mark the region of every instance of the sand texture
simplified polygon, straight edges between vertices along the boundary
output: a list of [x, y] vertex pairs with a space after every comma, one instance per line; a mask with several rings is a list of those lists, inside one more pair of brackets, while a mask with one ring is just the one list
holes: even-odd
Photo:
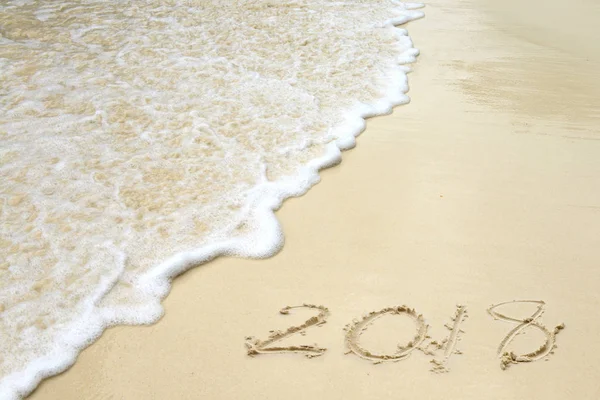
[[267, 260], [221, 258], [179, 276], [164, 303], [166, 314], [160, 322], [148, 327], [111, 327], [98, 342], [84, 351], [70, 371], [42, 383], [30, 399], [412, 399], [599, 399], [600, 391], [598, 356], [600, 259], [600, 78], [600, 6], [595, 0], [518, 2], [508, 1], [437, 0], [427, 4], [425, 18], [406, 26], [421, 55], [409, 76], [411, 104], [396, 108], [392, 115], [370, 119], [354, 150], [345, 153], [343, 163], [322, 173], [323, 181], [300, 198], [287, 201], [278, 214], [287, 240], [281, 252]]

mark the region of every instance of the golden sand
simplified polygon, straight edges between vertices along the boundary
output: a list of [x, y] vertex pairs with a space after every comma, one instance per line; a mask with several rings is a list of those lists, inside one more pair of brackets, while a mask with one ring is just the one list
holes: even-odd
[[[409, 24], [410, 33], [421, 54], [410, 77], [412, 104], [397, 108], [393, 115], [370, 120], [356, 150], [346, 153], [342, 164], [323, 173], [323, 181], [302, 198], [288, 201], [278, 214], [286, 231], [286, 245], [279, 254], [268, 260], [219, 259], [178, 278], [165, 304], [166, 316], [152, 327], [118, 327], [110, 330], [82, 354], [70, 371], [42, 383], [31, 399], [308, 399], [597, 399], [600, 393], [597, 334], [600, 330], [598, 284], [600, 280], [600, 120], [598, 113], [600, 57], [598, 7], [593, 0], [570, 3], [534, 0], [525, 5], [512, 0], [479, 4], [466, 0], [439, 0], [427, 4], [426, 19]], [[378, 364], [345, 353], [345, 326], [386, 308], [392, 309], [360, 334], [360, 346], [372, 354], [393, 354], [419, 345], [428, 351], [414, 351], [399, 361]], [[274, 333], [300, 326], [320, 312], [311, 308], [295, 308], [282, 315], [278, 309], [306, 304], [319, 304], [328, 309], [327, 323], [302, 327], [276, 344], [286, 352], [248, 357], [243, 338], [251, 336], [264, 340]], [[303, 346], [326, 349], [320, 357], [309, 359], [291, 350]], [[443, 374], [430, 373], [432, 358], [450, 371]], [[463, 305], [470, 315], [456, 326], [458, 304]], [[429, 327], [425, 337], [418, 331], [418, 314]], [[398, 311], [404, 303], [417, 317]], [[418, 340], [430, 340], [428, 348]]]

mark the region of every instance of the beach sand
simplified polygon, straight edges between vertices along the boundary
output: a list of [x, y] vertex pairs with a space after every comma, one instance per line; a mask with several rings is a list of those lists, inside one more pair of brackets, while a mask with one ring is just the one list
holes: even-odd
[[[514, 0], [485, 2], [436, 0], [427, 4], [425, 19], [410, 23], [407, 28], [421, 54], [410, 77], [412, 104], [396, 108], [393, 115], [370, 119], [356, 149], [345, 153], [343, 164], [322, 172], [322, 182], [301, 198], [288, 200], [278, 213], [287, 241], [281, 252], [269, 260], [219, 259], [178, 277], [165, 303], [166, 315], [159, 323], [148, 327], [119, 327], [108, 330], [101, 339], [83, 352], [72, 369], [41, 384], [30, 399], [418, 399], [599, 399], [600, 347], [598, 343], [600, 295], [600, 118], [598, 113], [600, 57], [600, 6], [593, 0], [569, 2], [533, 0], [524, 5]], [[422, 314], [433, 340], [452, 339], [445, 373], [431, 373], [431, 357], [416, 349], [400, 362], [376, 364], [346, 352], [344, 326], [370, 312], [404, 304]], [[496, 320], [486, 311], [491, 305], [513, 300], [545, 301], [545, 314], [505, 348], [521, 355], [534, 351], [547, 341], [542, 326], [550, 332], [564, 322], [565, 329], [555, 336], [556, 350], [536, 362], [512, 364], [504, 371], [496, 350], [519, 322]], [[279, 309], [306, 303], [322, 305], [330, 310], [326, 323], [276, 344], [282, 346], [312, 344], [328, 349], [321, 357], [308, 359], [301, 354], [246, 354], [245, 336], [267, 339], [270, 330], [284, 330], [317, 314], [315, 310], [299, 309], [282, 316]], [[382, 317], [360, 336], [362, 347], [393, 355], [397, 344], [406, 345], [416, 333], [414, 320], [404, 315]], [[529, 318], [541, 303], [513, 304], [495, 310], [509, 317]], [[469, 318], [452, 321], [459, 303], [465, 306]], [[444, 362], [443, 348], [435, 359]]]

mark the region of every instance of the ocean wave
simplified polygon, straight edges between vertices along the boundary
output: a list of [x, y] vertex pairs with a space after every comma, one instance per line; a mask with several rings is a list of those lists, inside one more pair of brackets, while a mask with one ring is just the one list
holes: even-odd
[[95, 340], [107, 327], [119, 324], [150, 324], [162, 316], [161, 299], [169, 293], [171, 280], [188, 269], [222, 255], [259, 258], [273, 255], [283, 244], [283, 234], [274, 213], [286, 198], [301, 195], [319, 181], [318, 171], [341, 161], [341, 150], [352, 148], [368, 117], [391, 112], [392, 106], [407, 102], [407, 66], [417, 54], [406, 31], [395, 26], [423, 16], [416, 4], [385, 0], [360, 0], [331, 2], [322, 0], [252, 1], [147, 0], [141, 1], [64, 1], [14, 0], [0, 4], [0, 338], [0, 399], [26, 397], [42, 379], [61, 372], [73, 364], [79, 352]]

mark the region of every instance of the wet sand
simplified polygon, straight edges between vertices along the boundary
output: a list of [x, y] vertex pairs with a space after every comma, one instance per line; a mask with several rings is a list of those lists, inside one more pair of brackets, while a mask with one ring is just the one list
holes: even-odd
[[[165, 302], [166, 316], [153, 327], [115, 327], [81, 354], [76, 364], [67, 372], [42, 383], [31, 399], [282, 399], [442, 398], [447, 399], [596, 399], [600, 394], [597, 335], [599, 331], [600, 235], [600, 83], [599, 6], [590, 0], [566, 4], [556, 1], [533, 1], [524, 6], [515, 2], [439, 1], [428, 2], [425, 19], [408, 24], [408, 29], [421, 54], [410, 77], [412, 104], [396, 108], [393, 115], [370, 119], [356, 149], [345, 153], [343, 164], [323, 172], [322, 181], [305, 196], [286, 202], [278, 215], [286, 233], [286, 244], [279, 254], [268, 260], [219, 259], [179, 277]], [[328, 308], [325, 320], [292, 332], [279, 342], [263, 346], [294, 347], [298, 352], [268, 352], [247, 356], [246, 336], [265, 341], [273, 329], [284, 331], [317, 315], [316, 309], [280, 309], [307, 303]], [[499, 346], [519, 357], [549, 344], [557, 344], [537, 361], [503, 364]], [[347, 354], [349, 339], [373, 354], [398, 355], [398, 363]], [[514, 300], [544, 301], [541, 318], [526, 320], [540, 310], [541, 303], [509, 304], [486, 312], [492, 305]], [[328, 349], [318, 357], [303, 357], [302, 345]], [[388, 313], [370, 323], [361, 317], [388, 308]], [[437, 370], [431, 360], [443, 361], [445, 372]], [[465, 306], [469, 318], [463, 318], [457, 304]], [[356, 337], [352, 326], [368, 328]], [[440, 349], [425, 344], [434, 340], [443, 344]]]

